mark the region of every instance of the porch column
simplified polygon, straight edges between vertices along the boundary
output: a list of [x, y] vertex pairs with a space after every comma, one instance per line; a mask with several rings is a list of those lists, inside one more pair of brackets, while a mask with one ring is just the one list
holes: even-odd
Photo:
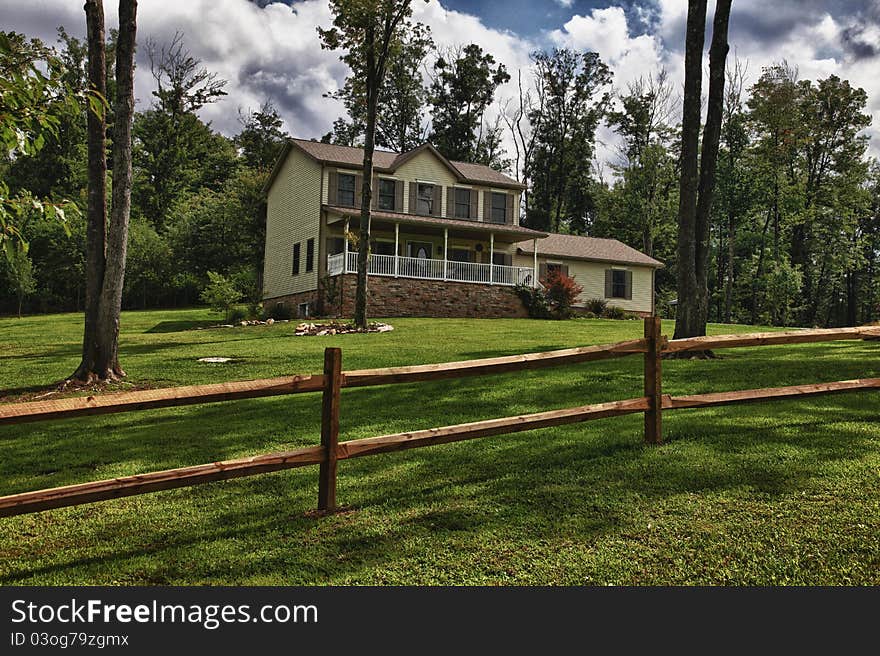
[[489, 281], [492, 285], [494, 281], [494, 233], [490, 233], [490, 256], [489, 260], [490, 272]]
[[538, 274], [537, 251], [537, 237], [533, 241], [533, 287], [538, 288]]
[[348, 273], [348, 244], [349, 224], [349, 220], [347, 217], [344, 224], [344, 234], [343, 238], [344, 242], [344, 255], [343, 274]]
[[399, 271], [399, 223], [395, 223], [395, 246], [394, 275], [396, 277], [398, 277]]
[[444, 228], [444, 253], [443, 272], [443, 276], [444, 282], [447, 278], [447, 274], [448, 252], [448, 228]]

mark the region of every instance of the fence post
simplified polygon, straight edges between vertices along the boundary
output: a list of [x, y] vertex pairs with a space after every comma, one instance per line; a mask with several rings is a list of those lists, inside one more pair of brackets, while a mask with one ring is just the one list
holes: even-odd
[[652, 316], [644, 319], [644, 336], [647, 342], [647, 351], [644, 358], [644, 394], [649, 400], [649, 409], [644, 412], [644, 439], [647, 444], [662, 444], [662, 371], [661, 358], [663, 346], [663, 340], [661, 334], [661, 318]]
[[318, 511], [333, 511], [336, 505], [337, 465], [337, 447], [338, 443], [341, 378], [341, 365], [342, 353], [340, 348], [326, 348], [324, 354], [324, 388], [322, 398], [321, 444], [325, 450], [326, 459], [320, 463], [319, 478]]

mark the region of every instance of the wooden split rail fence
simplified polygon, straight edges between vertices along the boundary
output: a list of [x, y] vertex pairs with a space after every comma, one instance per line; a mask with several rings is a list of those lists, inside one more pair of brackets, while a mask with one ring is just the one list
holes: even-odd
[[[318, 510], [331, 512], [336, 506], [337, 465], [339, 460], [636, 413], [644, 413], [644, 440], [651, 445], [662, 442], [662, 416], [664, 411], [880, 388], [880, 378], [680, 396], [671, 396], [662, 392], [662, 354], [691, 351], [874, 338], [880, 337], [880, 326], [713, 336], [674, 340], [663, 337], [659, 318], [646, 318], [643, 338], [619, 343], [467, 361], [342, 372], [340, 348], [326, 348], [323, 374], [234, 382], [0, 405], [0, 425], [308, 392], [322, 392], [321, 444], [282, 452], [16, 494], [0, 498], [0, 517], [21, 514], [317, 464], [319, 468]], [[644, 395], [636, 398], [339, 442], [340, 389], [464, 377], [589, 362], [639, 354], [644, 355]]]

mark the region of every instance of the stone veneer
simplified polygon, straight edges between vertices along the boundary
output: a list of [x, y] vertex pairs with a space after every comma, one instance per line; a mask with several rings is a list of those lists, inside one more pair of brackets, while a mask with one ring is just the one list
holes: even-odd
[[[368, 316], [377, 317], [519, 318], [528, 316], [525, 306], [511, 287], [505, 286], [424, 280], [378, 276], [370, 276], [368, 283]], [[335, 308], [323, 308], [324, 313], [335, 313], [345, 317], [353, 317], [356, 282], [356, 275], [348, 274], [340, 277], [341, 303]]]
[[[319, 297], [317, 289], [311, 291], [304, 292], [268, 299], [264, 299], [263, 306], [265, 311], [271, 311], [273, 306], [280, 303], [287, 306], [293, 318], [306, 318], [306, 316], [315, 316], [319, 309], [318, 305]], [[299, 313], [298, 308], [301, 303], [309, 303], [309, 309], [308, 315]]]

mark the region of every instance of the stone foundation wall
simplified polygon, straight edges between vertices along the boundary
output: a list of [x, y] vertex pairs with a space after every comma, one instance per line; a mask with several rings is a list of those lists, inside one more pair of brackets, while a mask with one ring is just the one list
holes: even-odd
[[[263, 306], [265, 311], [270, 311], [274, 305], [280, 303], [286, 305], [290, 313], [292, 318], [303, 318], [315, 316], [319, 313], [319, 294], [317, 290], [304, 292], [268, 299], [264, 299]], [[301, 313], [298, 306], [303, 303], [309, 303], [309, 309], [307, 314]]]
[[[369, 315], [373, 317], [433, 317], [456, 318], [523, 318], [528, 316], [524, 305], [511, 287], [494, 285], [474, 284], [376, 276], [370, 276], [368, 284], [368, 301]], [[337, 277], [341, 299], [331, 307], [323, 308], [328, 313], [338, 309], [338, 314], [344, 317], [353, 317], [356, 282], [356, 277], [352, 274]]]

